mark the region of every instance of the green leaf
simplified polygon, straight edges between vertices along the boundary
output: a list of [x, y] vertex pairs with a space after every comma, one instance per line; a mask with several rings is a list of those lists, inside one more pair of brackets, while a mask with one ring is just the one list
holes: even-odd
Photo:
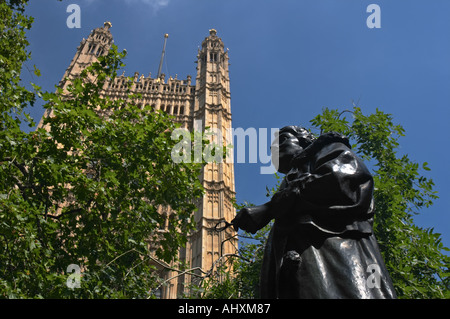
[[41, 73], [39, 69], [38, 70], [35, 64], [34, 66], [34, 74], [39, 77], [41, 76]]

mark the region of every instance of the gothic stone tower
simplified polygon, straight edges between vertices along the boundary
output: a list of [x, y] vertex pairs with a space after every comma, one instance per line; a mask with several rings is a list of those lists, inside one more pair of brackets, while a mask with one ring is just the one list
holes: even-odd
[[[232, 253], [237, 245], [236, 241], [225, 241], [232, 234], [212, 232], [211, 228], [223, 219], [229, 221], [233, 219], [234, 213], [232, 202], [235, 193], [234, 184], [234, 165], [225, 161], [221, 163], [209, 162], [203, 169], [203, 184], [206, 190], [204, 199], [195, 215], [195, 219], [198, 225], [198, 232], [192, 236], [189, 248], [192, 252], [191, 266], [207, 269], [221, 256], [227, 253]], [[215, 137], [223, 140], [214, 142], [221, 144], [226, 144], [227, 135], [231, 130], [230, 83], [228, 65], [228, 52], [224, 50], [224, 45], [222, 41], [217, 35], [216, 30], [212, 29], [209, 36], [202, 42], [202, 46], [198, 53], [196, 86], [193, 113], [193, 119], [201, 128], [209, 127], [222, 133]]]
[[[228, 133], [231, 132], [230, 83], [228, 64], [229, 57], [222, 41], [217, 35], [216, 30], [212, 29], [204, 40], [197, 56], [197, 67], [196, 84], [192, 83], [191, 75], [184, 80], [170, 77], [166, 79], [165, 73], [156, 78], [135, 73], [131, 93], [140, 93], [141, 98], [132, 102], [140, 105], [150, 105], [154, 111], [161, 110], [174, 116], [174, 120], [189, 130], [203, 130], [207, 127], [221, 132], [224, 144]], [[213, 227], [222, 220], [230, 221], [235, 216], [232, 201], [235, 194], [233, 163], [226, 162], [211, 162], [205, 165], [200, 178], [205, 188], [205, 194], [202, 200], [197, 203], [197, 209], [193, 214], [198, 229], [190, 235], [186, 247], [179, 251], [179, 260], [190, 267], [209, 271], [222, 255], [237, 253], [237, 239], [235, 231], [230, 228], [223, 232], [214, 232]], [[110, 29], [112, 24], [106, 21], [104, 26], [93, 30], [87, 39], [83, 39], [59, 86], [64, 88], [70, 80], [78, 75], [87, 66], [95, 61], [98, 56], [106, 55], [114, 41]], [[167, 279], [167, 283], [158, 293], [163, 298], [176, 298], [187, 291], [186, 287], [190, 284], [195, 284], [196, 276], [186, 275], [181, 276], [178, 272], [168, 269], [177, 267], [177, 265], [166, 265], [162, 262], [156, 264], [162, 276]], [[123, 75], [105, 84], [103, 95], [119, 99], [126, 96], [127, 77]], [[161, 207], [159, 213], [168, 215], [172, 213], [169, 208]], [[43, 116], [51, 116], [51, 113]]]

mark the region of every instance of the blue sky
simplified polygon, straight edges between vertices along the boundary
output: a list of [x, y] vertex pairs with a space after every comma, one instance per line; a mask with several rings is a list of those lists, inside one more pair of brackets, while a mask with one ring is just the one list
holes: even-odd
[[[402, 138], [400, 151], [418, 163], [427, 162], [432, 170], [423, 174], [434, 179], [440, 197], [431, 208], [425, 209], [416, 218], [418, 226], [434, 227], [436, 232], [441, 233], [445, 246], [450, 247], [449, 149], [450, 87], [450, 0], [369, 0], [225, 0], [72, 0], [60, 2], [54, 0], [32, 1], [26, 13], [36, 18], [29, 37], [33, 60], [26, 65], [32, 71], [34, 63], [41, 71], [43, 77], [35, 78], [24, 68], [23, 81], [32, 81], [52, 92], [73, 57], [82, 38], [86, 38], [92, 29], [102, 26], [104, 21], [111, 21], [115, 45], [128, 51], [126, 74], [130, 76], [136, 71], [147, 76], [150, 72], [155, 76], [158, 69], [164, 34], [169, 32], [163, 73], [183, 79], [188, 75], [196, 76], [195, 64], [197, 49], [211, 28], [215, 28], [230, 51], [231, 103], [234, 128], [278, 128], [291, 124], [309, 126], [309, 121], [325, 107], [344, 109], [352, 107], [352, 101], [357, 101], [367, 115], [377, 108], [393, 115], [395, 122], [406, 128], [406, 137]], [[260, 175], [261, 163], [236, 164], [235, 169], [237, 198], [238, 202], [248, 201], [257, 204], [267, 201], [265, 188], [276, 184], [273, 175]], [[366, 24], [368, 4], [377, 3], [381, 10], [381, 29], [369, 29]], [[81, 28], [68, 29], [66, 22], [68, 15], [66, 9], [69, 4], [78, 4], [81, 9]], [[42, 115], [44, 110], [38, 105], [30, 112], [37, 121]]]

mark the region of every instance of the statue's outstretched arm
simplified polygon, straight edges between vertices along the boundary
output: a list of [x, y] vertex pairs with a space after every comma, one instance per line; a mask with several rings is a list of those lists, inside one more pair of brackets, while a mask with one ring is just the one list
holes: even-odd
[[269, 202], [262, 205], [249, 207], [246, 207], [240, 210], [232, 222], [233, 225], [236, 230], [242, 229], [253, 234], [265, 226], [274, 218], [270, 202]]

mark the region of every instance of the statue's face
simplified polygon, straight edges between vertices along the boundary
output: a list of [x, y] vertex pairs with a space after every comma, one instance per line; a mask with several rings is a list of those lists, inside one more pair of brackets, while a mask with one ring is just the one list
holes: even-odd
[[272, 160], [278, 172], [286, 174], [291, 170], [290, 163], [294, 156], [298, 154], [304, 150], [300, 145], [298, 139], [295, 135], [288, 131], [280, 131], [278, 135], [278, 139], [275, 139], [271, 146]]

